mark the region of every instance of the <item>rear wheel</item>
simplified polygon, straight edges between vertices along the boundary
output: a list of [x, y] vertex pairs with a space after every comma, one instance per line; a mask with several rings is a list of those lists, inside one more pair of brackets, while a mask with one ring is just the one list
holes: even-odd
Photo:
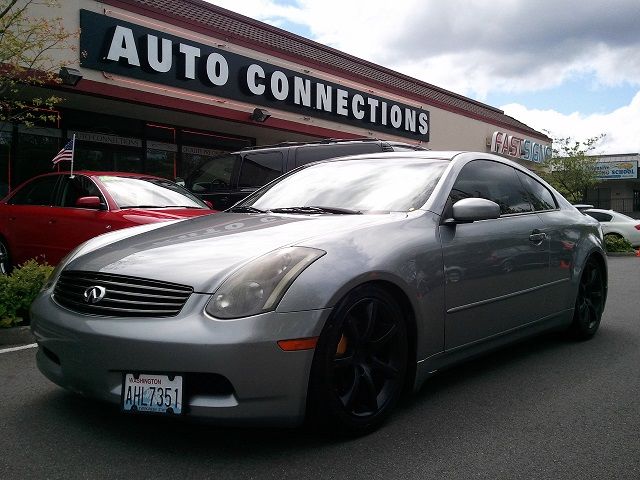
[[0, 274], [6, 275], [10, 272], [11, 268], [9, 252], [8, 247], [4, 240], [0, 238]]
[[406, 325], [401, 308], [391, 295], [384, 290], [374, 286], [363, 286], [353, 291], [337, 306], [319, 340], [314, 358], [310, 382], [309, 403], [311, 420], [322, 426], [330, 426], [344, 433], [355, 435], [368, 433], [378, 427], [390, 414], [402, 394], [408, 361]]
[[604, 275], [602, 269], [595, 259], [592, 258], [587, 261], [580, 280], [574, 312], [573, 322], [570, 329], [574, 337], [578, 339], [588, 339], [594, 336], [599, 326], [604, 309], [606, 289]]

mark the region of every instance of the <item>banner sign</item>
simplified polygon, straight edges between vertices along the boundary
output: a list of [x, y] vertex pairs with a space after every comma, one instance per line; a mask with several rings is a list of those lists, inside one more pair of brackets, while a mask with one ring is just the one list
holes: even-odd
[[516, 158], [522, 160], [531, 161], [537, 163], [541, 163], [552, 157], [552, 147], [549, 145], [541, 144], [529, 139], [522, 138], [503, 132], [497, 131], [493, 133], [491, 141], [491, 152]]
[[605, 180], [610, 179], [634, 179], [638, 178], [638, 160], [626, 160], [628, 161], [612, 162], [597, 162], [595, 166], [596, 174], [597, 178]]
[[294, 71], [135, 24], [81, 9], [80, 66], [92, 69], [258, 105], [288, 111], [425, 142], [429, 141], [429, 111]]

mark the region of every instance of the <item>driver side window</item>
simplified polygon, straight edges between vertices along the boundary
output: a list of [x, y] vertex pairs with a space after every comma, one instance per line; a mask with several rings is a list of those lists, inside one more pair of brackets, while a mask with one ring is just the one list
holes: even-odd
[[452, 205], [463, 198], [482, 198], [490, 200], [496, 203], [500, 206], [501, 215], [505, 215], [532, 212], [533, 208], [530, 202], [528, 194], [517, 177], [515, 169], [497, 162], [485, 160], [474, 160], [463, 167], [450, 193], [450, 200]]
[[65, 207], [75, 207], [78, 199], [82, 197], [97, 196], [104, 202], [104, 200], [98, 187], [87, 177], [80, 175], [82, 176], [64, 177], [62, 189], [62, 193], [60, 202], [60, 206]]

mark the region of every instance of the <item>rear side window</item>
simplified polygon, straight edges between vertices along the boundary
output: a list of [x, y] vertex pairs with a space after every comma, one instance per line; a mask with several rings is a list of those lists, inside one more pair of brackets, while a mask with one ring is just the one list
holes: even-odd
[[273, 152], [259, 153], [252, 153], [246, 154], [242, 162], [240, 174], [238, 183], [240, 188], [245, 187], [258, 187], [262, 186], [281, 175], [283, 172], [283, 154], [278, 150]]
[[528, 193], [535, 211], [553, 210], [557, 208], [556, 202], [550, 191], [542, 184], [527, 174], [518, 171], [517, 174]]
[[613, 219], [612, 215], [606, 214], [601, 212], [597, 212], [587, 211], [583, 213], [585, 213], [600, 222], [609, 222]]
[[375, 142], [365, 142], [361, 143], [341, 144], [324, 144], [304, 146], [296, 149], [295, 158], [295, 167], [309, 163], [317, 161], [351, 155], [371, 153], [378, 153], [382, 151], [380, 144]]
[[51, 176], [47, 176], [36, 179], [27, 184], [11, 197], [8, 203], [14, 205], [39, 205], [46, 206], [53, 205], [53, 196], [59, 179], [59, 175], [53, 175]]
[[450, 194], [452, 204], [464, 198], [483, 198], [493, 201], [499, 205], [502, 215], [532, 212], [533, 208], [529, 200], [529, 196], [516, 175], [516, 170], [509, 166], [495, 162], [482, 160], [475, 160], [464, 166], [459, 175]]

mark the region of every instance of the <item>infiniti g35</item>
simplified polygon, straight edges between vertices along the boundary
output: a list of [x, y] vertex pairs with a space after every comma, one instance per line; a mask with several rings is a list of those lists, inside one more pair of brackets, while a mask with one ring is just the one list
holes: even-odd
[[418, 388], [438, 369], [490, 349], [551, 329], [568, 329], [574, 337], [585, 339], [596, 334], [604, 308], [607, 290], [607, 265], [599, 223], [577, 211], [560, 194], [529, 170], [489, 153], [426, 152], [366, 155], [320, 162], [302, 167], [280, 177], [225, 212], [165, 225], [146, 225], [107, 234], [84, 243], [62, 261], [31, 308], [32, 328], [38, 342], [37, 365], [50, 380], [72, 391], [119, 405], [123, 411], [211, 418], [220, 423], [264, 423], [295, 425], [307, 418], [344, 431], [363, 433], [378, 427], [388, 416], [403, 393]]

